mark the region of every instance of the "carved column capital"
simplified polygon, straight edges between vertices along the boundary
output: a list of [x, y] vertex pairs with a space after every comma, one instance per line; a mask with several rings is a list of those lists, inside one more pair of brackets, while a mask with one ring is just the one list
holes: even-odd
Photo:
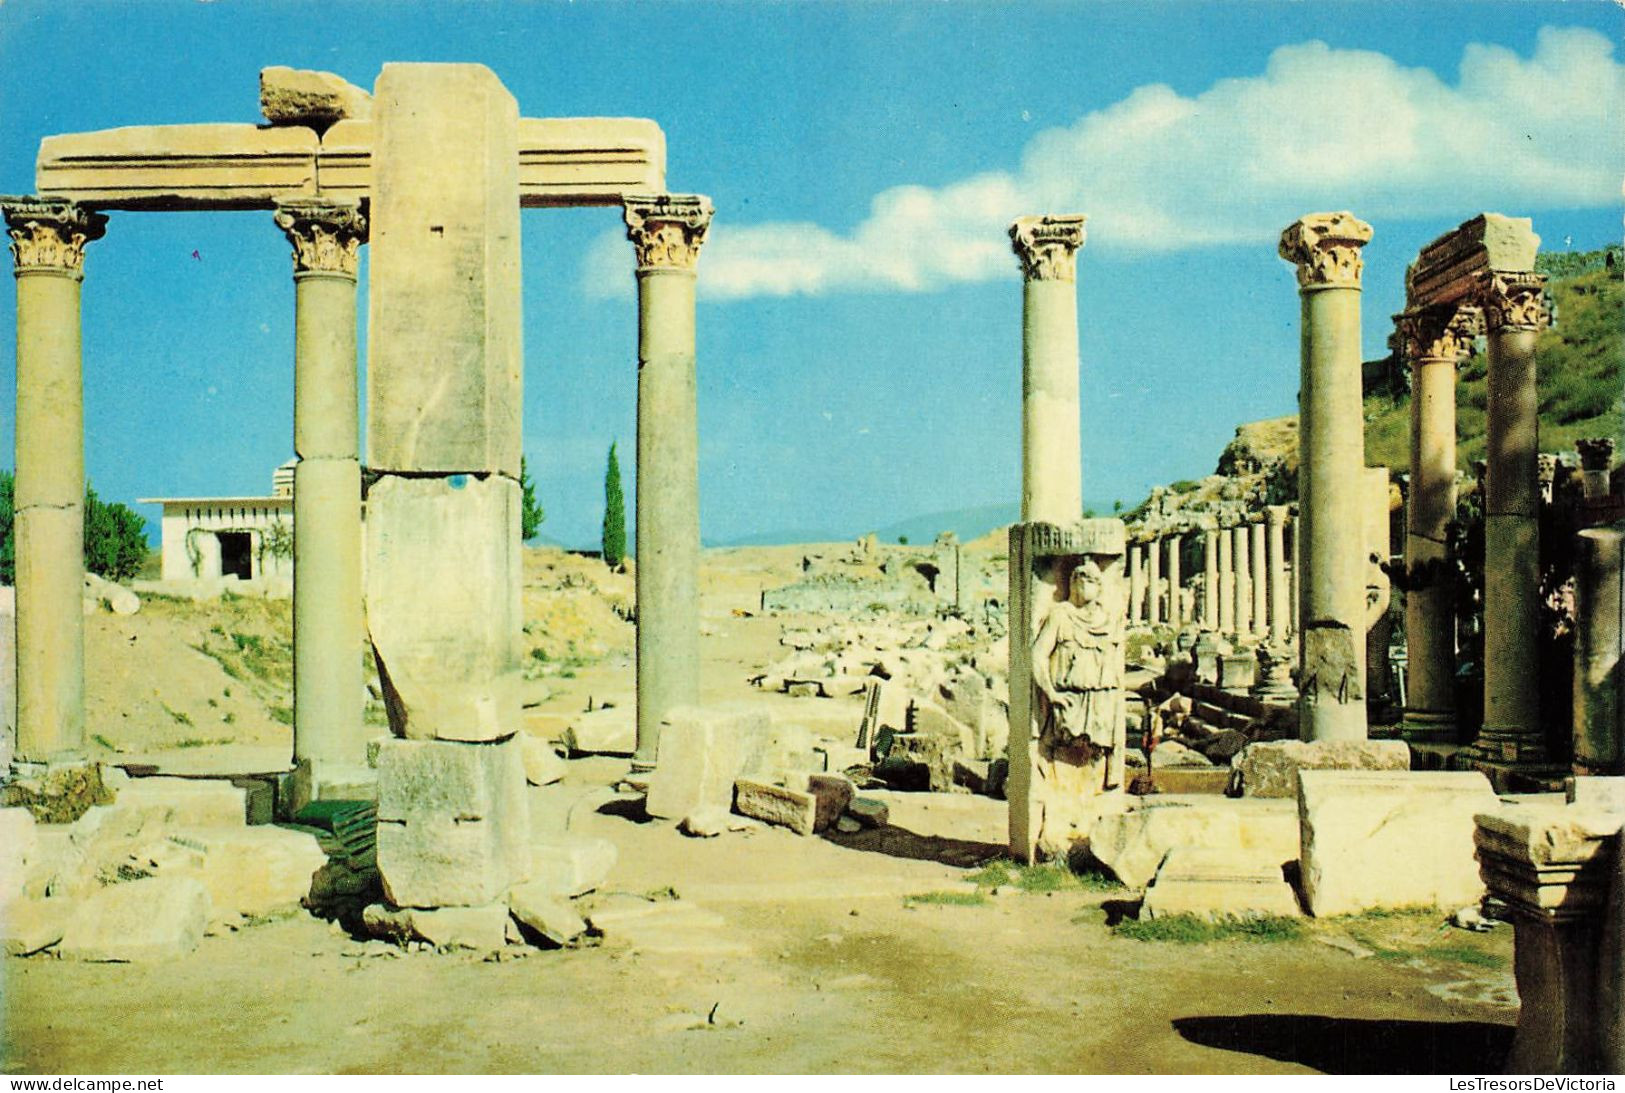
[[1599, 471], [1606, 472], [1611, 469], [1616, 443], [1613, 438], [1587, 438], [1577, 439], [1575, 443], [1583, 471]]
[[1020, 261], [1025, 279], [1076, 282], [1076, 253], [1085, 243], [1085, 214], [1054, 216], [1030, 216], [1016, 219], [1008, 229], [1013, 251]]
[[1360, 250], [1372, 237], [1372, 227], [1347, 212], [1309, 214], [1286, 228], [1281, 237], [1278, 252], [1282, 258], [1295, 264], [1300, 291], [1336, 288], [1360, 289], [1363, 264]]
[[367, 241], [368, 227], [367, 216], [358, 205], [318, 201], [288, 201], [279, 203], [273, 219], [293, 247], [294, 274], [334, 274], [353, 278], [357, 276], [360, 245]]
[[1531, 271], [1506, 271], [1488, 270], [1481, 275], [1479, 294], [1486, 329], [1491, 333], [1503, 330], [1537, 331], [1546, 328], [1551, 320], [1545, 297], [1545, 276]]
[[650, 270], [694, 270], [714, 212], [711, 200], [701, 195], [661, 195], [629, 196], [624, 199], [624, 214], [628, 238], [635, 246], [639, 273]]
[[14, 274], [19, 276], [26, 273], [50, 273], [82, 279], [85, 244], [103, 236], [107, 220], [105, 215], [71, 202], [27, 197], [2, 197], [0, 203], [14, 260]]
[[1483, 332], [1483, 313], [1476, 307], [1465, 306], [1457, 308], [1449, 307], [1402, 313], [1395, 318], [1401, 341], [1401, 352], [1406, 362], [1447, 361], [1453, 365], [1470, 355], [1474, 339]]

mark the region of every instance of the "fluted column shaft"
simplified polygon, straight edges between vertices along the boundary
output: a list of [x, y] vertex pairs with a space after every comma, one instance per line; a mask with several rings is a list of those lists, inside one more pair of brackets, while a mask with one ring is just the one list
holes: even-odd
[[83, 598], [84, 442], [82, 388], [81, 293], [85, 244], [102, 236], [107, 218], [71, 203], [25, 198], [0, 199], [14, 260], [17, 297], [16, 408], [14, 518], [16, 604], [17, 760], [26, 763], [71, 763], [85, 758]]
[[1361, 249], [1371, 238], [1371, 228], [1346, 212], [1309, 215], [1285, 229], [1278, 253], [1296, 266], [1300, 292], [1301, 326], [1300, 432], [1300, 627], [1299, 636], [1300, 733], [1306, 741], [1356, 740], [1366, 738], [1364, 686], [1366, 544], [1361, 513], [1365, 513], [1360, 316]]
[[676, 707], [697, 703], [700, 693], [698, 569], [700, 548], [696, 382], [696, 264], [714, 210], [707, 198], [663, 197], [626, 199], [625, 217], [638, 257], [639, 332], [636, 479], [637, 741], [634, 763], [646, 770], [657, 761], [660, 725]]
[[1019, 217], [1010, 227], [1011, 244], [1023, 267], [1023, 401], [1022, 521], [1069, 524], [1082, 516], [1081, 459], [1076, 255], [1084, 240], [1084, 216]]

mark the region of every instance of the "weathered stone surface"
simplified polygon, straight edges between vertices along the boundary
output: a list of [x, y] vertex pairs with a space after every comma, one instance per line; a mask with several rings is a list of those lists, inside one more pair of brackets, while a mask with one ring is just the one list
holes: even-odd
[[1232, 767], [1238, 771], [1243, 795], [1249, 797], [1288, 798], [1296, 796], [1297, 774], [1299, 770], [1339, 770], [1408, 771], [1410, 766], [1409, 746], [1402, 740], [1318, 741], [1285, 740], [1254, 743], [1247, 746], [1232, 759]]
[[87, 571], [84, 575], [85, 595], [86, 599], [98, 605], [104, 605], [114, 614], [126, 616], [139, 612], [141, 605], [140, 597], [128, 588]]
[[521, 726], [519, 486], [514, 479], [501, 476], [406, 477], [385, 474], [367, 490], [367, 623], [393, 734], [405, 738], [481, 741], [506, 739]]
[[66, 959], [102, 962], [150, 962], [177, 959], [196, 949], [210, 918], [210, 897], [203, 883], [194, 877], [151, 877], [104, 887], [82, 901], [65, 928], [58, 952]]
[[390, 740], [381, 745], [378, 757], [378, 818], [382, 821], [408, 821], [418, 816], [448, 816], [460, 821], [498, 818], [516, 806], [515, 796], [523, 796], [524, 769], [521, 742], [513, 739], [492, 745], [432, 740]]
[[396, 908], [378, 904], [369, 905], [363, 912], [363, 925], [372, 936], [400, 942], [419, 940], [443, 949], [464, 948], [485, 951], [500, 949], [505, 945], [509, 912], [505, 905], [499, 903], [480, 906], [462, 906], [431, 909]]
[[244, 824], [247, 813], [246, 791], [224, 780], [152, 777], [133, 779], [118, 792], [115, 802], [103, 810], [103, 822], [133, 833], [145, 822], [152, 820], [175, 827], [218, 827]]
[[7, 956], [26, 956], [45, 949], [61, 940], [74, 907], [73, 901], [63, 899], [37, 899], [18, 898], [8, 902], [0, 901], [0, 938]]
[[38, 842], [36, 823], [31, 813], [20, 807], [0, 808], [0, 906], [22, 892], [26, 878], [26, 863], [35, 852]]
[[532, 882], [514, 888], [509, 897], [509, 909], [515, 920], [552, 945], [563, 947], [587, 932], [587, 924], [569, 904], [555, 895], [545, 892]]
[[771, 718], [764, 728], [747, 734], [745, 740], [745, 754], [738, 776], [756, 780], [773, 781], [819, 769], [813, 751], [811, 731], [803, 724]]
[[316, 195], [317, 133], [303, 126], [265, 127], [245, 122], [125, 127], [44, 137], [37, 156], [36, 193], [95, 203], [100, 207], [221, 208], [267, 208], [277, 198]]
[[549, 785], [562, 779], [568, 764], [554, 750], [551, 744], [526, 732], [521, 732], [517, 737], [521, 750], [526, 781], [533, 786]]
[[560, 835], [547, 840], [531, 844], [531, 884], [534, 891], [555, 896], [575, 897], [599, 887], [607, 878], [618, 860], [618, 851], [615, 844], [606, 839], [567, 835]]
[[865, 827], [877, 828], [886, 826], [889, 822], [889, 809], [886, 803], [872, 798], [858, 796], [854, 798], [848, 807], [848, 813]]
[[856, 786], [842, 774], [811, 774], [807, 780], [807, 790], [817, 798], [814, 825], [814, 832], [821, 832], [829, 829], [846, 810], [853, 800]]
[[697, 707], [680, 707], [672, 711], [661, 728], [657, 766], [651, 776], [646, 809], [655, 818], [677, 819], [704, 809], [728, 809], [732, 806], [733, 786], [752, 754], [762, 749], [757, 739], [770, 731], [770, 717], [760, 710], [709, 710]]
[[1302, 913], [1295, 895], [1284, 874], [1283, 863], [1270, 861], [1270, 855], [1227, 847], [1175, 847], [1169, 850], [1145, 896], [1141, 913], [1150, 919], [1182, 913], [1217, 919], [1268, 916], [1296, 917]]
[[1451, 909], [1479, 902], [1484, 891], [1474, 851], [1474, 815], [1494, 809], [1497, 800], [1488, 780], [1478, 772], [1412, 772], [1303, 770], [1299, 772], [1302, 886], [1310, 912], [1318, 917], [1356, 913], [1373, 908], [1436, 907]]
[[1259, 860], [1292, 861], [1298, 856], [1298, 816], [1289, 801], [1237, 801], [1214, 797], [1165, 795], [1143, 799], [1127, 812], [1103, 815], [1090, 830], [1089, 852], [1129, 887], [1143, 887], [1152, 879], [1169, 850], [1175, 847], [1238, 848], [1257, 854]]
[[1212, 761], [1199, 752], [1174, 740], [1166, 740], [1157, 744], [1152, 753], [1151, 764], [1153, 768], [1206, 767], [1212, 765]]
[[342, 119], [369, 117], [372, 104], [371, 95], [330, 72], [296, 69], [284, 66], [269, 66], [260, 70], [260, 105], [262, 114], [272, 125], [305, 124], [319, 131]]
[[570, 755], [599, 754], [630, 756], [636, 749], [636, 730], [635, 709], [630, 706], [603, 707], [580, 714], [566, 729], [562, 739]]
[[819, 800], [815, 794], [742, 778], [735, 784], [735, 809], [743, 815], [787, 828], [799, 835], [810, 835], [815, 831]]
[[717, 808], [703, 808], [684, 817], [679, 824], [679, 831], [692, 837], [705, 838], [716, 837], [728, 830], [729, 813]]
[[311, 833], [266, 825], [253, 827], [190, 829], [171, 835], [170, 842], [201, 855], [198, 874], [210, 894], [214, 915], [236, 913], [251, 918], [297, 908], [311, 890], [314, 876], [327, 862], [327, 856]]
[[[515, 483], [520, 472], [521, 332], [518, 112], [515, 100], [490, 70], [478, 64], [386, 64], [375, 85], [370, 252], [370, 323], [367, 406], [369, 466], [392, 471], [499, 472]], [[443, 571], [450, 577], [472, 560], [447, 549], [439, 568], [419, 572], [420, 591], [433, 591], [426, 574]], [[517, 530], [501, 542], [517, 552]], [[375, 515], [368, 500], [369, 540]]]

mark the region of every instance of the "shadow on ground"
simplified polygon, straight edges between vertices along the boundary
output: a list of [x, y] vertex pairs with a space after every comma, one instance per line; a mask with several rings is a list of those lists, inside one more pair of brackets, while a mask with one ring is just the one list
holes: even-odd
[[898, 826], [886, 826], [847, 835], [832, 831], [824, 835], [827, 840], [845, 848], [912, 860], [929, 861], [964, 868], [979, 866], [991, 860], [1008, 854], [1008, 847], [1000, 844], [923, 835]]
[[1258, 1055], [1278, 1061], [1297, 1063], [1328, 1074], [1426, 1074], [1499, 1072], [1510, 1050], [1515, 1027], [1485, 1022], [1439, 1022], [1363, 1019], [1294, 1014], [1250, 1014], [1244, 1015], [1176, 1018], [1171, 1024], [1184, 1039], [1203, 1046]]

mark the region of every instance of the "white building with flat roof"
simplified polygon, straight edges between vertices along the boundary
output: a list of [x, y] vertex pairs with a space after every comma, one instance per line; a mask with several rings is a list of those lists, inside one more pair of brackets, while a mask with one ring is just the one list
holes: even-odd
[[236, 580], [277, 584], [291, 580], [293, 569], [293, 460], [275, 469], [271, 496], [158, 498], [139, 498], [139, 503], [161, 505], [162, 579], [167, 582]]

